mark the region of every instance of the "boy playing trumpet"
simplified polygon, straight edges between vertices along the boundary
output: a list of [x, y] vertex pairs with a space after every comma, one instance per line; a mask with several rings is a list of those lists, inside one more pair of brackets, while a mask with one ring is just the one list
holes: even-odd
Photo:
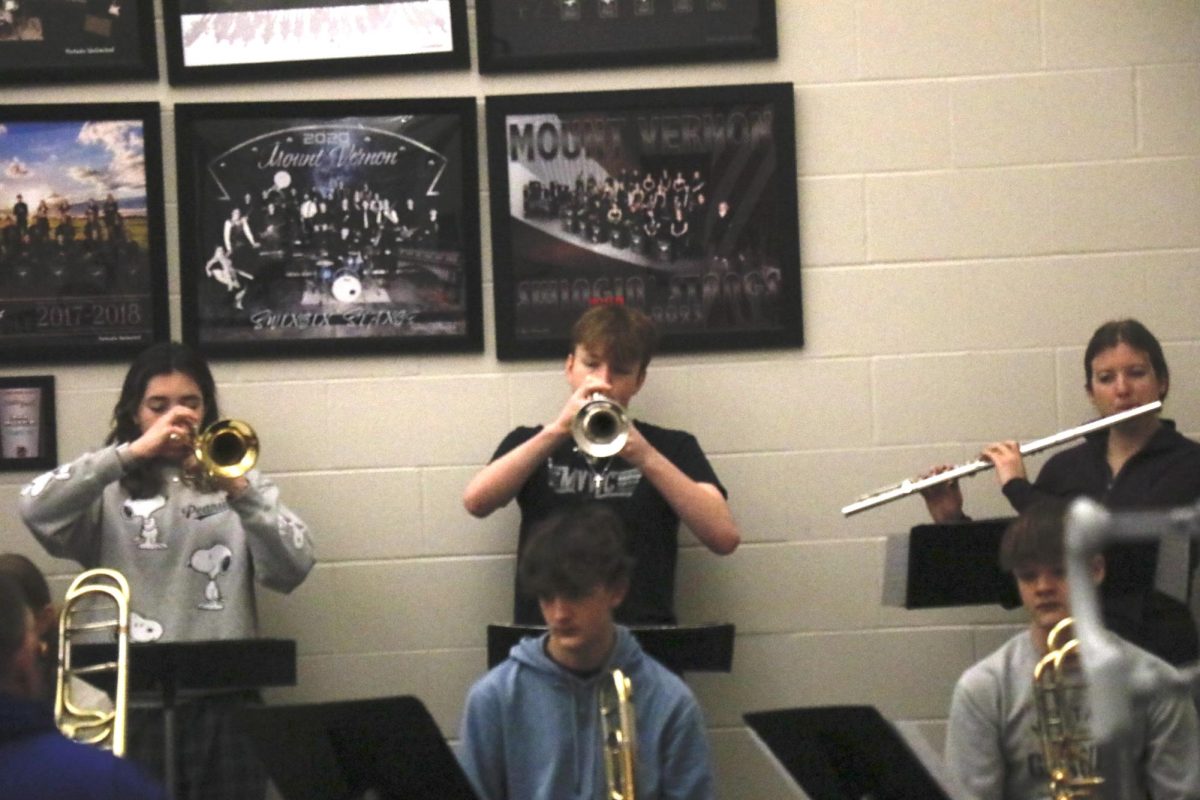
[[[630, 424], [626, 444], [615, 456], [593, 459], [578, 451], [571, 438], [572, 423], [581, 408], [598, 392], [625, 408], [643, 386], [657, 340], [654, 324], [644, 313], [618, 304], [590, 308], [575, 324], [564, 370], [572, 394], [550, 424], [516, 428], [501, 442], [492, 459], [466, 486], [463, 503], [472, 515], [484, 518], [516, 497], [521, 513], [519, 552], [523, 552], [531, 527], [556, 510], [583, 501], [599, 501], [614, 509], [630, 533], [629, 549], [636, 562], [628, 595], [614, 615], [619, 622], [634, 624], [675, 624], [674, 587], [678, 527], [682, 520], [712, 552], [725, 555], [737, 548], [741, 537], [725, 499], [727, 494], [693, 435], [645, 423]], [[536, 600], [517, 589], [513, 620], [519, 624], [539, 624], [543, 621]]]

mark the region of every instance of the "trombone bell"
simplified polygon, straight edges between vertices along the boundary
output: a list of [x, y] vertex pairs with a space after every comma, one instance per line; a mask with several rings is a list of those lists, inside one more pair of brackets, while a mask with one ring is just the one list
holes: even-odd
[[259, 450], [259, 442], [255, 432], [249, 425], [239, 420], [226, 419], [216, 421], [203, 430], [195, 439], [194, 448], [195, 456], [206, 476], [233, 479], [245, 475], [256, 463]]
[[571, 432], [577, 447], [584, 454], [593, 458], [603, 458], [617, 454], [624, 446], [628, 438], [629, 419], [623, 407], [615, 401], [601, 394], [597, 393], [581, 407], [572, 421]]

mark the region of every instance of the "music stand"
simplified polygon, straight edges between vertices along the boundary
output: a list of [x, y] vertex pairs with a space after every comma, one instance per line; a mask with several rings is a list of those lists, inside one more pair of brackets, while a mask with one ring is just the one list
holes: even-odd
[[935, 776], [936, 764], [929, 761], [932, 755], [923, 760], [901, 733], [872, 706], [831, 706], [788, 709], [747, 713], [744, 718], [757, 742], [811, 800], [912, 800], [953, 800], [949, 790]]
[[[711, 672], [730, 672], [732, 665], [735, 626], [731, 623], [687, 626], [631, 626], [630, 630], [646, 653], [675, 673], [680, 674], [686, 671]], [[493, 624], [487, 626], [487, 661], [489, 670], [504, 661], [513, 645], [525, 637], [543, 635], [547, 627], [538, 626]]]
[[[164, 779], [168, 797], [176, 795], [176, 764], [175, 707], [181, 693], [223, 690], [255, 689], [271, 686], [291, 686], [296, 684], [296, 645], [293, 640], [273, 639], [237, 639], [225, 640], [136, 643], [129, 646], [129, 691], [156, 694], [163, 710], [164, 748]], [[115, 660], [116, 645], [112, 643], [76, 644], [72, 652], [76, 663], [81, 666]], [[95, 681], [95, 685], [111, 694], [114, 689], [115, 676], [109, 673], [98, 677], [109, 679]]]
[[1012, 576], [1001, 570], [998, 563], [999, 542], [1012, 517], [943, 524], [925, 524], [914, 526], [908, 534], [888, 537], [885, 558], [883, 604], [912, 609], [998, 604], [1005, 608], [1019, 607], [1020, 601]]
[[352, 800], [373, 791], [380, 800], [407, 800], [411, 798], [437, 798], [441, 800], [476, 800], [476, 795], [429, 712], [416, 696], [395, 697], [304, 705], [248, 707], [237, 711], [237, 721], [250, 737], [259, 756], [284, 800]]

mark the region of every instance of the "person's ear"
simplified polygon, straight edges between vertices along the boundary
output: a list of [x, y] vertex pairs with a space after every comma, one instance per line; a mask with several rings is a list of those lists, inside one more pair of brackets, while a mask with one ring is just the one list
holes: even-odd
[[609, 595], [609, 605], [610, 611], [615, 610], [624, 600], [629, 590], [630, 582], [626, 579], [606, 588]]

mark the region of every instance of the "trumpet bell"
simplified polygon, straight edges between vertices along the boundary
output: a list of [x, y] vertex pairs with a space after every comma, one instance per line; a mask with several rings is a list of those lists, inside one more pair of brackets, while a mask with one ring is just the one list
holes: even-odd
[[572, 421], [571, 432], [578, 449], [586, 455], [595, 458], [603, 458], [617, 454], [625, 445], [628, 438], [629, 420], [624, 408], [616, 402], [600, 394], [596, 394], [585, 404], [581, 407]]
[[206, 428], [196, 439], [194, 447], [196, 458], [207, 476], [229, 479], [239, 478], [251, 470], [258, 459], [259, 443], [256, 433], [248, 424], [238, 420], [227, 419], [216, 421]]

